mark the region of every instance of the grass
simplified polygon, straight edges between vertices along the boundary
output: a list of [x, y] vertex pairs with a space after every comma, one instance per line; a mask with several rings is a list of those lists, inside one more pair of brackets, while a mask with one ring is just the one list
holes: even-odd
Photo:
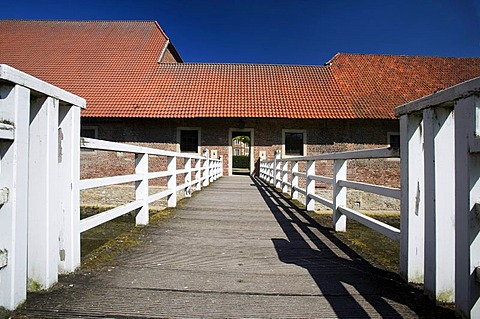
[[[82, 268], [86, 270], [99, 269], [116, 265], [116, 258], [121, 252], [128, 251], [141, 243], [141, 240], [144, 235], [143, 229], [150, 226], [135, 226], [135, 219], [133, 215], [127, 214], [116, 219], [87, 231], [82, 234]], [[150, 225], [158, 225], [170, 218], [173, 214], [173, 209], [165, 209], [158, 211], [150, 211]], [[98, 213], [108, 208], [89, 207], [84, 209], [85, 212]]]
[[[399, 242], [393, 240], [351, 219], [347, 219], [347, 232], [335, 232], [335, 236], [341, 240], [354, 250], [366, 260], [373, 265], [378, 268], [394, 272], [399, 274], [399, 265], [400, 247]], [[378, 214], [365, 214], [371, 217], [397, 228], [400, 228], [400, 216], [397, 214]], [[322, 226], [328, 228], [332, 228], [332, 215], [325, 213], [308, 213], [314, 219]]]

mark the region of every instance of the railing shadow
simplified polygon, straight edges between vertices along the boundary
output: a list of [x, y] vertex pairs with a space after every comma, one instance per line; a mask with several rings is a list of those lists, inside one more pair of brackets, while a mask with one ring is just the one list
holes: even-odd
[[294, 264], [307, 270], [330, 305], [338, 318], [368, 318], [372, 315], [391, 318], [402, 318], [401, 314], [385, 300], [390, 300], [402, 307], [406, 306], [421, 316], [432, 315], [437, 318], [447, 318], [454, 316], [454, 312], [448, 309], [436, 307], [418, 290], [404, 283], [397, 274], [382, 270], [374, 267], [349, 247], [332, 234], [331, 230], [319, 224], [303, 210], [294, 205], [288, 198], [274, 190], [264, 182], [256, 178], [252, 177], [253, 182], [288, 239], [273, 238], [272, 240], [280, 260], [285, 263]]

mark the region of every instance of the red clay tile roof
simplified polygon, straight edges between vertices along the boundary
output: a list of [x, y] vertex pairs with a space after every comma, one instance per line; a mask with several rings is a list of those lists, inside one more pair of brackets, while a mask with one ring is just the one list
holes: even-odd
[[385, 55], [343, 54], [339, 53], [330, 60], [332, 72], [343, 94], [354, 111], [357, 118], [394, 118], [394, 107], [476, 77], [480, 76], [480, 58], [453, 58]]
[[139, 115], [143, 117], [179, 118], [202, 117], [259, 117], [282, 118], [354, 118], [354, 112], [348, 107], [333, 78], [328, 68], [315, 66], [256, 65], [252, 64], [163, 64], [158, 67], [157, 72], [149, 84], [149, 95], [139, 101], [134, 109], [125, 109], [123, 116]]
[[158, 63], [159, 59], [167, 49], [176, 54], [167, 37], [155, 21], [52, 21], [0, 20], [0, 63], [8, 64], [83, 97], [87, 100], [87, 109], [82, 111], [82, 117], [147, 117], [170, 118], [197, 117], [260, 117], [283, 118], [336, 118], [341, 119], [364, 118], [394, 118], [394, 107], [425, 95], [480, 75], [480, 58], [467, 59], [345, 54], [337, 54], [328, 66], [260, 65], [246, 64], [204, 64]]
[[33, 75], [87, 99], [87, 108], [82, 115], [98, 114], [96, 109], [108, 104], [113, 117], [117, 111], [135, 104], [138, 98], [147, 95], [146, 88], [151, 76], [156, 73], [159, 58], [168, 45], [168, 38], [155, 21], [48, 21], [26, 20], [0, 20], [0, 61]]

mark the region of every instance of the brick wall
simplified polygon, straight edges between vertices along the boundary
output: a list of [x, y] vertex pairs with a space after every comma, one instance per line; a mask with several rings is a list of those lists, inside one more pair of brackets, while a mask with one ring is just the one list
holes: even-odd
[[[98, 126], [98, 138], [111, 141], [131, 143], [145, 146], [173, 151], [177, 151], [177, 127], [201, 127], [201, 149], [217, 150], [219, 156], [224, 156], [224, 174], [228, 175], [229, 155], [229, 128], [253, 128], [252, 144], [254, 148], [253, 155], [258, 166], [258, 159], [261, 151], [265, 151], [268, 159], [273, 159], [275, 150], [282, 150], [282, 129], [297, 129], [306, 130], [307, 138], [307, 155], [386, 146], [387, 142], [387, 133], [399, 131], [398, 120], [298, 120], [276, 119], [238, 119], [234, 118], [210, 119], [96, 119], [82, 118], [82, 126]], [[134, 156], [130, 154], [97, 151], [95, 152], [82, 152], [81, 159], [81, 177], [85, 178], [134, 173]], [[399, 187], [399, 162], [394, 160], [358, 160], [348, 162], [348, 179]], [[317, 163], [317, 174], [332, 176], [332, 162]], [[165, 162], [165, 158], [152, 158], [149, 163], [152, 169], [163, 169]]]

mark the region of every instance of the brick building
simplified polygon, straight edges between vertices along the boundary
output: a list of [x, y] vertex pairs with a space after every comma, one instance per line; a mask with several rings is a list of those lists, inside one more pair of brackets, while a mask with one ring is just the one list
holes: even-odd
[[[82, 132], [84, 136], [180, 151], [201, 153], [203, 149], [209, 149], [214, 156], [224, 156], [224, 173], [231, 174], [232, 140], [235, 136], [246, 135], [250, 137], [251, 171], [255, 171], [256, 163], [261, 154], [272, 159], [275, 150], [281, 150], [282, 156], [295, 155], [309, 155], [327, 152], [382, 146], [398, 139], [398, 121], [394, 116], [394, 107], [480, 75], [480, 58], [454, 58], [351, 54], [338, 53], [328, 63], [317, 65], [280, 65], [184, 63], [167, 36], [155, 21], [56, 21], [2, 20], [0, 24], [0, 63], [8, 64], [85, 98], [88, 108], [82, 112]], [[82, 175], [91, 177], [118, 173], [131, 158], [123, 154], [110, 154], [99, 157], [99, 153], [83, 152]], [[398, 163], [386, 162], [370, 169], [370, 174], [364, 174], [365, 168], [361, 162], [350, 167], [352, 174], [364, 176], [383, 184], [398, 186]], [[108, 173], [99, 165], [104, 161], [109, 163]]]

